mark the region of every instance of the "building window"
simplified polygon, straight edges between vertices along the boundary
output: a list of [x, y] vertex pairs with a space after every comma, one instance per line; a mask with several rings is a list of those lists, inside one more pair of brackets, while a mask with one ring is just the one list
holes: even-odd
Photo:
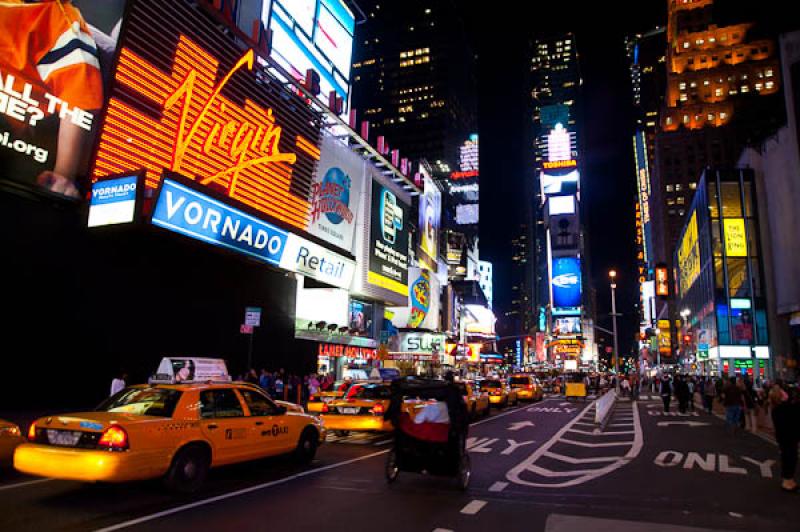
[[666, 121], [666, 125], [672, 125], [673, 122], [672, 117], [667, 117], [665, 123]]
[[767, 81], [765, 85], [766, 89], [772, 89], [774, 86], [774, 82], [772, 81]]
[[721, 97], [723, 92], [721, 88], [716, 88], [715, 91], [715, 96], [717, 97]]
[[666, 192], [673, 192], [674, 190], [674, 186], [671, 184], [667, 184], [666, 187]]
[[680, 82], [679, 85], [679, 89], [681, 90], [685, 90], [686, 88], [686, 83], [684, 82]]
[[773, 75], [773, 70], [771, 69], [767, 69], [765, 72], [765, 76], [768, 77], [772, 77]]
[[690, 119], [689, 115], [683, 115], [683, 123], [685, 124], [689, 123]]
[[703, 85], [706, 86], [710, 85], [710, 81], [707, 79], [703, 81]]
[[708, 121], [713, 121], [714, 119], [714, 114], [712, 113], [708, 113], [707, 118]]
[[687, 41], [684, 41], [683, 46], [684, 49], [688, 49], [690, 45], [691, 44]]
[[696, 190], [697, 186], [697, 184], [696, 182], [693, 182], [689, 183], [689, 188], [692, 190]]
[[685, 203], [685, 197], [683, 196], [679, 196], [678, 198], [677, 196], [676, 203], [679, 205], [684, 205]]
[[674, 188], [676, 192], [679, 192], [683, 189], [682, 184], [678, 183], [677, 185], [676, 183]]
[[720, 112], [720, 116], [719, 114], [721, 120], [725, 120], [727, 117], [727, 113], [725, 112]]

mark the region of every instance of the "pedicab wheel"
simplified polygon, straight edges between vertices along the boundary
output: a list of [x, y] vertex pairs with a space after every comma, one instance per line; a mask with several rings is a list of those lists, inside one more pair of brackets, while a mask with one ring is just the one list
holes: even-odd
[[392, 483], [398, 478], [399, 474], [399, 468], [397, 462], [397, 456], [396, 452], [393, 448], [388, 455], [387, 460], [385, 472], [386, 476], [387, 483]]
[[461, 490], [466, 490], [469, 484], [471, 476], [471, 463], [469, 455], [466, 450], [464, 451], [459, 461], [458, 478], [458, 485]]
[[335, 430], [334, 433], [337, 437], [347, 437], [350, 433], [350, 431], [346, 430]]

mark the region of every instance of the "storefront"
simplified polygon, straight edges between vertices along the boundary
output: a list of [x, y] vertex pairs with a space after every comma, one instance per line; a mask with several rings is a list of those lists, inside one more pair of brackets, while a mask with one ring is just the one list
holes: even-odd
[[687, 371], [709, 374], [728, 373], [747, 373], [764, 376], [770, 374], [771, 360], [766, 311], [766, 293], [763, 280], [763, 266], [752, 170], [707, 170], [700, 181], [675, 253], [676, 276], [679, 298], [680, 330], [678, 351], [682, 368]]

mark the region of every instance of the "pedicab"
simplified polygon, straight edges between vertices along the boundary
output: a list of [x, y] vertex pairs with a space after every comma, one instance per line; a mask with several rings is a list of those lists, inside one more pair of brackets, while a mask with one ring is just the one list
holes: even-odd
[[388, 484], [394, 482], [401, 471], [456, 478], [459, 487], [464, 491], [468, 486], [471, 474], [470, 458], [466, 449], [466, 441], [469, 423], [467, 409], [462, 393], [454, 383], [448, 381], [407, 377], [392, 382], [392, 398], [385, 416], [395, 427], [393, 445], [387, 458], [385, 473]]

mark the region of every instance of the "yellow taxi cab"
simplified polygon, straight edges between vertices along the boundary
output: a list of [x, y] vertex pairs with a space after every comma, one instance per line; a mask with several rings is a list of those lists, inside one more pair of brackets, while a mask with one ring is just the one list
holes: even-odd
[[14, 451], [17, 446], [24, 441], [20, 429], [16, 424], [0, 419], [0, 467], [10, 465], [12, 461]]
[[387, 432], [393, 430], [393, 426], [390, 421], [384, 420], [383, 416], [389, 406], [391, 395], [390, 386], [384, 383], [357, 383], [351, 386], [345, 397], [323, 404], [320, 416], [327, 430], [333, 430], [335, 434], [342, 436], [346, 435], [351, 431], [364, 431]]
[[511, 405], [515, 405], [519, 402], [517, 392], [502, 381], [497, 379], [486, 379], [481, 381], [480, 386], [480, 390], [488, 393], [490, 405], [494, 406], [503, 407]]
[[302, 407], [273, 400], [256, 385], [230, 381], [224, 361], [216, 359], [184, 358], [163, 359], [158, 374], [148, 384], [128, 387], [104, 401], [93, 411], [42, 417], [30, 426], [27, 442], [18, 446], [14, 454], [14, 467], [21, 472], [38, 476], [90, 482], [122, 482], [162, 477], [168, 487], [178, 491], [193, 491], [201, 485], [211, 467], [291, 453], [302, 463], [310, 462], [326, 435], [324, 427], [316, 417], [303, 413]]
[[310, 413], [318, 414], [323, 412], [323, 405], [343, 398], [348, 390], [354, 383], [349, 381], [344, 381], [342, 382], [337, 382], [331, 390], [327, 391], [320, 391], [315, 394], [310, 396], [305, 409]]
[[455, 384], [461, 389], [464, 399], [467, 404], [467, 408], [470, 418], [475, 419], [481, 416], [485, 416], [489, 414], [490, 406], [489, 394], [474, 387], [473, 382], [461, 381]]
[[541, 401], [544, 397], [544, 390], [538, 381], [533, 375], [527, 374], [518, 374], [512, 376], [509, 380], [509, 386], [516, 391], [519, 400], [534, 401]]

